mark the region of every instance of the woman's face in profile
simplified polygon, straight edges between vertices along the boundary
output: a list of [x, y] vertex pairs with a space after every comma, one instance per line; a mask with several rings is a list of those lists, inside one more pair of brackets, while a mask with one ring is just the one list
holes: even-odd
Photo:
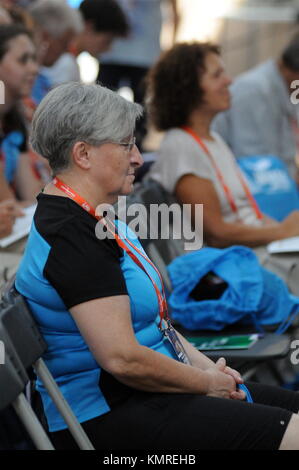
[[[133, 190], [133, 186], [135, 178], [136, 169], [142, 165], [143, 161], [140, 153], [136, 145], [133, 145], [131, 151], [123, 145], [115, 143], [106, 143], [99, 146], [92, 146], [90, 152], [93, 170], [104, 194], [116, 200], [118, 196], [130, 194]], [[132, 137], [129, 137], [122, 140], [123, 143], [132, 141]]]
[[200, 86], [204, 93], [203, 99], [204, 103], [202, 106], [208, 111], [216, 115], [219, 112], [227, 110], [230, 106], [230, 97], [229, 86], [231, 83], [231, 79], [227, 74], [221, 57], [217, 54], [213, 53], [209, 53], [205, 60], [205, 70], [200, 79]]
[[12, 39], [8, 42], [8, 49], [0, 62], [0, 80], [4, 83], [6, 97], [12, 99], [19, 99], [30, 95], [38, 70], [35, 53], [35, 46], [27, 35], [22, 34]]

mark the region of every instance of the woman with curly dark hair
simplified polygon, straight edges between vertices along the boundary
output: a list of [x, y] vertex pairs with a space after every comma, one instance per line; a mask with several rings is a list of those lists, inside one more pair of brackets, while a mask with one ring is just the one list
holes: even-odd
[[204, 96], [204, 90], [201, 85], [199, 75], [204, 73], [206, 65], [205, 62], [207, 56], [211, 54], [215, 55], [219, 57], [220, 49], [217, 45], [206, 43], [201, 44], [197, 43], [182, 43], [176, 45], [169, 51], [162, 55], [156, 66], [152, 68], [149, 74], [148, 79], [150, 98], [149, 108], [153, 122], [158, 130], [168, 130], [172, 128], [184, 126], [188, 121], [191, 113], [197, 108], [203, 104]]
[[[205, 241], [211, 246], [222, 247], [238, 244], [256, 247], [256, 252], [265, 266], [285, 279], [293, 293], [299, 294], [299, 266], [293, 255], [286, 256], [268, 255], [264, 246], [272, 241], [299, 235], [299, 211], [294, 211], [280, 223], [273, 220], [262, 214], [250, 191], [246, 180], [236, 163], [234, 156], [220, 136], [211, 130], [212, 119], [220, 112], [230, 108], [230, 97], [229, 86], [231, 81], [225, 70], [218, 46], [208, 43], [194, 43], [179, 43], [160, 58], [148, 76], [148, 102], [150, 115], [156, 128], [166, 132], [159, 151], [158, 159], [151, 169], [151, 177], [160, 183], [168, 191], [174, 194], [181, 203], [190, 204], [195, 208], [195, 204], [204, 204], [203, 216]], [[289, 264], [293, 267], [292, 276], [289, 276]]]

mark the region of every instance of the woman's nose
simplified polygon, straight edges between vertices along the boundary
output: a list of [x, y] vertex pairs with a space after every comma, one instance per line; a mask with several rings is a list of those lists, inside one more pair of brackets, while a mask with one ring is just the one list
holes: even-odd
[[144, 162], [141, 154], [137, 146], [135, 144], [132, 150], [131, 157], [131, 164], [132, 164], [137, 168], [143, 165], [143, 161]]

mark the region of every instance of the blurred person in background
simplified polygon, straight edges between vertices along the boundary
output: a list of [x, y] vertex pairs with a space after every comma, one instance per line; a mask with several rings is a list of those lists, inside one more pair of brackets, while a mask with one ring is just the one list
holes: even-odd
[[91, 55], [96, 58], [101, 54], [109, 50], [115, 38], [126, 36], [128, 32], [128, 24], [124, 13], [116, 1], [112, 0], [84, 0], [80, 5], [80, 12], [82, 16], [84, 24], [83, 30], [73, 38], [67, 52], [63, 54], [52, 67], [42, 69], [54, 86], [69, 81], [80, 81], [80, 70], [76, 59], [79, 54], [83, 52], [87, 52]]
[[216, 115], [230, 108], [230, 96], [229, 87], [231, 81], [226, 72], [218, 46], [208, 43], [178, 43], [160, 58], [151, 71], [148, 80], [148, 90], [149, 110], [153, 123], [158, 130], [166, 132], [160, 147], [157, 160], [151, 168], [150, 177], [157, 181], [183, 204], [191, 204], [194, 212], [196, 204], [203, 204], [203, 228], [205, 241], [208, 245], [220, 248], [238, 244], [256, 248], [256, 253], [265, 267], [282, 277], [287, 283], [292, 293], [299, 295], [299, 261], [297, 255], [268, 255], [265, 245], [275, 240], [299, 235], [299, 211], [294, 211], [280, 223], [262, 214], [249, 189], [247, 181], [238, 166], [232, 152], [220, 135], [211, 130], [211, 124]]
[[[164, 0], [117, 0], [127, 16], [130, 27], [130, 32], [129, 37], [115, 41], [111, 51], [100, 58], [100, 68], [98, 78], [99, 82], [113, 90], [117, 90], [123, 86], [128, 86], [132, 89], [135, 102], [143, 104], [145, 91], [144, 78], [149, 69], [161, 53], [160, 38], [162, 26], [162, 18], [161, 5]], [[143, 118], [137, 122], [136, 131], [136, 138], [137, 144], [142, 150], [142, 142], [146, 132], [146, 120]], [[166, 0], [172, 9], [173, 27], [173, 37], [175, 38], [179, 20], [176, 0]]]
[[273, 155], [282, 159], [287, 166], [291, 176], [295, 177], [297, 172], [295, 162], [297, 154], [297, 165], [299, 165], [299, 145], [298, 106], [292, 103], [290, 95], [295, 91], [291, 86], [293, 81], [299, 79], [299, 34], [286, 47], [278, 59], [271, 59], [253, 68], [236, 78], [230, 88], [232, 101], [230, 109], [218, 115], [213, 123], [214, 130], [218, 132], [229, 146], [237, 158], [242, 157], [260, 155]]
[[[14, 218], [11, 212], [11, 202], [10, 197], [13, 201], [13, 193], [9, 187], [5, 179], [2, 166], [0, 166], [0, 238], [9, 234], [11, 231], [14, 220]], [[0, 25], [5, 24], [12, 24], [12, 19], [8, 11], [5, 7], [5, 2], [0, 1]]]
[[[71, 41], [77, 33], [81, 32], [83, 25], [81, 16], [78, 10], [70, 7], [65, 0], [36, 0], [28, 5], [27, 12], [31, 15], [33, 22], [33, 29], [34, 37], [37, 49], [37, 57], [40, 67], [35, 81], [33, 87], [31, 95], [24, 100], [26, 116], [29, 127], [34, 112], [37, 105], [55, 84], [48, 73], [48, 68], [54, 64], [68, 48]], [[45, 185], [49, 180], [51, 176], [50, 169], [46, 161], [30, 149], [29, 153], [32, 166], [37, 177]]]
[[[83, 26], [81, 17], [78, 10], [71, 8], [65, 1], [57, 0], [38, 0], [28, 7], [28, 12], [32, 15], [34, 22], [35, 40], [37, 45], [38, 59], [41, 66], [51, 67], [56, 62], [63, 53], [67, 51], [70, 43], [76, 34], [82, 31]], [[47, 72], [41, 68], [33, 89], [32, 97], [37, 105], [52, 87], [52, 83], [47, 76]]]
[[0, 25], [0, 79], [3, 85], [0, 108], [0, 130], [1, 152], [0, 158], [5, 178], [16, 198], [24, 204], [32, 203], [40, 189], [40, 184], [33, 172], [27, 150], [27, 130], [21, 100], [30, 94], [38, 69], [35, 47], [30, 34], [26, 29], [19, 25]]
[[[1, 143], [0, 170], [0, 239], [11, 234], [16, 218], [23, 215], [21, 204], [28, 205], [35, 194], [30, 194], [26, 186], [26, 176], [29, 172], [29, 179], [28, 184], [35, 186], [36, 182], [30, 170], [30, 164], [28, 161], [28, 155], [19, 153], [22, 149], [15, 145], [9, 132], [5, 137], [6, 125], [10, 119], [14, 118], [17, 132], [21, 131], [20, 139], [25, 133], [25, 125], [23, 121], [21, 109], [21, 104], [18, 99], [17, 110], [11, 109], [11, 105], [15, 102], [15, 98], [19, 96], [15, 94], [14, 90], [17, 78], [20, 78], [22, 65], [19, 61], [23, 55], [20, 48], [20, 44], [15, 42], [13, 38], [18, 38], [18, 32], [14, 32], [14, 26], [7, 27], [7, 34], [3, 32], [2, 25], [12, 25], [12, 19], [6, 9], [0, 7], [0, 67], [1, 71], [0, 76], [0, 80], [3, 80], [5, 87], [3, 91], [7, 92], [7, 96], [4, 95], [5, 100], [1, 100], [0, 109], [2, 132], [0, 138]], [[12, 275], [17, 268], [21, 256], [17, 252], [23, 250], [19, 244], [9, 248], [0, 250], [0, 286], [7, 280], [8, 276]], [[18, 197], [25, 197], [25, 201], [18, 201], [14, 189], [18, 189]], [[6, 179], [4, 171], [5, 169], [6, 175], [10, 174], [12, 187]], [[7, 81], [10, 70], [13, 75], [11, 78], [12, 82]], [[26, 93], [26, 85], [22, 90], [21, 94]], [[27, 35], [25, 41], [22, 45], [26, 44]], [[26, 149], [25, 143], [22, 150]], [[18, 123], [18, 115], [21, 119]], [[40, 189], [38, 185], [36, 192]], [[24, 39], [21, 34], [21, 39]]]

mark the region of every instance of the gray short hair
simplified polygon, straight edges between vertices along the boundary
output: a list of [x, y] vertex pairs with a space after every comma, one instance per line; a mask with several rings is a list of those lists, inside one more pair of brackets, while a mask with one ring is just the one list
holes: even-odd
[[128, 101], [115, 92], [96, 84], [83, 84], [76, 82], [70, 82], [59, 86], [50, 91], [38, 106], [33, 118], [30, 141], [33, 149], [48, 160], [54, 175], [59, 173], [69, 167], [71, 151], [76, 142], [83, 141], [92, 145], [100, 145], [106, 142], [120, 142], [134, 133], [136, 119], [142, 115], [142, 106]]
[[55, 38], [59, 37], [69, 30], [70, 30], [77, 34], [83, 31], [83, 21], [82, 16], [79, 10], [72, 8], [63, 0], [39, 0], [33, 3], [28, 9], [35, 22], [38, 27]]

